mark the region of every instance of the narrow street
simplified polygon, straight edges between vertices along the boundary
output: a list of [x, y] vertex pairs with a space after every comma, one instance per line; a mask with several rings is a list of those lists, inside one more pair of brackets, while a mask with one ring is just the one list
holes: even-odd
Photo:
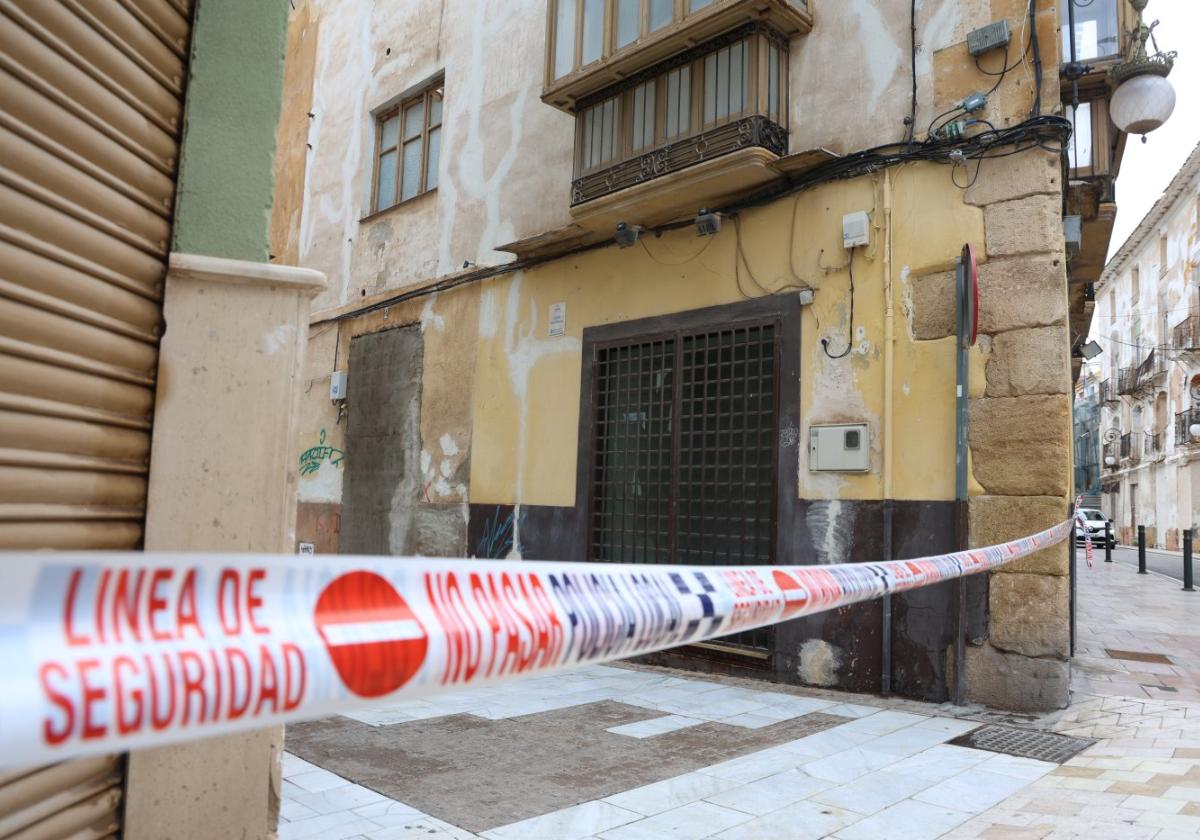
[[[1147, 549], [1146, 556], [1146, 562], [1147, 570], [1181, 581], [1183, 577], [1183, 563], [1181, 555], [1174, 553]], [[1113, 562], [1129, 565], [1136, 568], [1138, 564], [1138, 554], [1137, 547], [1117, 546], [1112, 553]], [[1102, 547], [1096, 546], [1094, 550], [1094, 562], [1100, 563], [1104, 562], [1104, 552]], [[1082, 545], [1078, 554], [1080, 565], [1084, 564]], [[1197, 560], [1193, 559], [1193, 570], [1195, 571]]]
[[[1070, 708], [1042, 716], [991, 713], [979, 707], [960, 708], [627, 665], [596, 667], [428, 701], [414, 701], [287, 728], [282, 840], [486, 837], [559, 840], [661, 838], [934, 838], [1172, 838], [1200, 833], [1200, 631], [1193, 620], [1197, 598], [1156, 575], [1141, 577], [1123, 560], [1107, 566], [1101, 554], [1093, 569], [1079, 568], [1080, 609]], [[1030, 738], [1041, 732], [1070, 736], [1028, 748], [980, 748], [983, 734]]]

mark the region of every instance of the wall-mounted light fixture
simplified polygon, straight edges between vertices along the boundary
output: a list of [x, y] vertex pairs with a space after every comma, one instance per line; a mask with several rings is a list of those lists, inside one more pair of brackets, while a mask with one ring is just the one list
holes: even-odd
[[1080, 346], [1080, 351], [1083, 357], [1088, 360], [1094, 359], [1102, 353], [1103, 349], [1098, 342], [1092, 340]]
[[1127, 133], [1141, 134], [1144, 143], [1145, 135], [1163, 125], [1170, 118], [1176, 103], [1175, 90], [1167, 78], [1172, 69], [1177, 53], [1159, 51], [1154, 41], [1154, 55], [1147, 53], [1147, 41], [1153, 41], [1153, 31], [1159, 21], [1146, 25], [1142, 16], [1149, 0], [1129, 0], [1137, 13], [1137, 24], [1133, 30], [1126, 59], [1111, 69], [1110, 73], [1119, 86], [1110, 101], [1110, 116], [1116, 126]]
[[643, 229], [641, 225], [630, 225], [625, 222], [619, 222], [616, 227], [614, 238], [619, 247], [624, 248], [632, 247], [637, 241]]
[[721, 214], [713, 212], [706, 208], [702, 208], [694, 219], [697, 236], [704, 236], [713, 235], [719, 232], [721, 228]]

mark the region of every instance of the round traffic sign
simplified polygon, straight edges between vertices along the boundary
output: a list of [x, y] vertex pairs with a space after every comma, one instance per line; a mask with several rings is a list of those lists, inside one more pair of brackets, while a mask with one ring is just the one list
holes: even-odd
[[350, 691], [359, 697], [379, 697], [399, 689], [415, 675], [424, 661], [428, 646], [428, 636], [422, 624], [404, 599], [386, 579], [372, 572], [354, 571], [336, 578], [325, 587], [317, 601], [314, 613], [315, 623], [341, 680]]

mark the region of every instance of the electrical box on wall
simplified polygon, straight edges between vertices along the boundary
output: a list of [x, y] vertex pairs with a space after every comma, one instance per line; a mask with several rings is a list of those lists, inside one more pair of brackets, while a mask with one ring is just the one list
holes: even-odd
[[870, 236], [870, 224], [869, 215], [865, 210], [843, 215], [843, 247], [848, 249], [869, 244]]
[[1011, 40], [1011, 31], [1007, 20], [999, 20], [968, 33], [967, 44], [969, 55], [978, 56], [994, 49], [1007, 46]]
[[814, 471], [868, 472], [870, 468], [870, 445], [868, 424], [863, 423], [810, 426], [809, 470]]
[[330, 400], [342, 400], [347, 398], [347, 389], [348, 373], [345, 371], [335, 371], [331, 373], [330, 390]]

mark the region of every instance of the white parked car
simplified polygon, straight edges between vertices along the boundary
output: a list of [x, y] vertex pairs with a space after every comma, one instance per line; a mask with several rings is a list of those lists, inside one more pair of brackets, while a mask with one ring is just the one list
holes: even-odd
[[[1095, 509], [1081, 508], [1079, 512], [1084, 521], [1084, 525], [1076, 521], [1075, 530], [1075, 535], [1077, 542], [1084, 542], [1089, 533], [1094, 544], [1103, 546], [1105, 530], [1105, 524], [1108, 520], [1100, 510]], [[1115, 531], [1115, 526], [1110, 526], [1109, 542], [1112, 547], [1117, 546]]]

